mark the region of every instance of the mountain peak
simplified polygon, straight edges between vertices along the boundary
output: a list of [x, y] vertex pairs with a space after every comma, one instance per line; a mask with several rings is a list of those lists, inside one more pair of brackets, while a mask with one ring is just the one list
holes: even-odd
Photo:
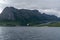
[[13, 20], [18, 21], [24, 24], [25, 23], [29, 23], [30, 22], [35, 23], [46, 22], [51, 21], [55, 21], [59, 19], [57, 17], [53, 15], [52, 17], [52, 15], [48, 15], [44, 13], [42, 15], [41, 12], [37, 11], [39, 10], [35, 10], [23, 9], [17, 9], [13, 7], [6, 7], [2, 12], [0, 15], [0, 21], [1, 19], [4, 20]]

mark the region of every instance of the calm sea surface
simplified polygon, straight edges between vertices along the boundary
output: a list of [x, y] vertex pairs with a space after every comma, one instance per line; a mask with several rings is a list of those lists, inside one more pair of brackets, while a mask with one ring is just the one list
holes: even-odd
[[60, 40], [60, 27], [0, 27], [0, 40]]

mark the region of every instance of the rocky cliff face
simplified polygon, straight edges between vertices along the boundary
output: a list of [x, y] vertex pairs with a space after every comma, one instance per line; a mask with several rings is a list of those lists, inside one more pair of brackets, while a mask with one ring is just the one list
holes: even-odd
[[23, 19], [24, 20], [33, 19], [33, 17], [36, 18], [34, 17], [39, 17], [40, 13], [38, 10], [34, 10], [22, 9], [18, 9], [20, 10], [13, 8], [15, 7], [6, 7], [2, 12], [0, 16], [0, 20], [22, 20]]
[[0, 20], [2, 19], [3, 20], [15, 20], [15, 18], [13, 12], [14, 8], [10, 7], [12, 8], [8, 7], [6, 7], [2, 12], [0, 16], [1, 19]]
[[17, 9], [13, 7], [6, 7], [2, 12], [0, 15], [0, 20], [14, 20], [19, 21], [25, 23], [31, 23], [29, 22], [36, 23], [44, 22], [51, 21], [55, 21], [59, 19], [55, 16], [53, 15], [48, 15], [44, 13], [42, 15], [38, 10], [34, 10], [22, 9]]

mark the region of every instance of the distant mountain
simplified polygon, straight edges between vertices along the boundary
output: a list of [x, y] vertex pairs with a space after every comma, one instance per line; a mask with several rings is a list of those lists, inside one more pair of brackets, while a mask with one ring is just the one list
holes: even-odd
[[52, 15], [48, 15], [44, 13], [43, 14], [37, 10], [33, 10], [25, 9], [17, 9], [13, 7], [6, 7], [2, 12], [0, 15], [0, 20], [6, 20], [17, 21], [21, 23], [23, 24], [21, 25], [25, 24], [23, 25], [30, 23], [34, 24], [43, 23], [47, 22], [58, 21], [60, 18], [56, 17], [58, 16]]

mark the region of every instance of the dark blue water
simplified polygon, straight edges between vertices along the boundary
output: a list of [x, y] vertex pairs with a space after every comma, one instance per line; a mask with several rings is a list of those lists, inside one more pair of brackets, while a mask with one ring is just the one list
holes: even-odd
[[0, 40], [60, 40], [60, 27], [0, 27]]

